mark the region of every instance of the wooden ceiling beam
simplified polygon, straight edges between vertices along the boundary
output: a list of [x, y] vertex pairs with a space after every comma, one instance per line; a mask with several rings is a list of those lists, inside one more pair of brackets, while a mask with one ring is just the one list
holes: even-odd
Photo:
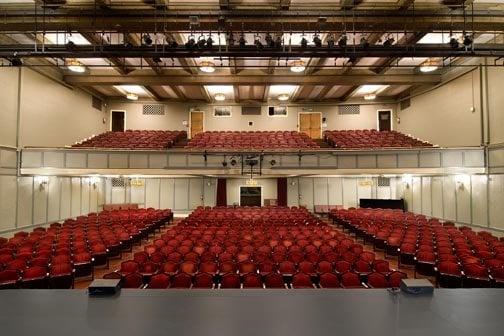
[[183, 91], [177, 86], [175, 85], [170, 85], [171, 90], [177, 95], [178, 99], [183, 100], [183, 101], [187, 100], [187, 98]]
[[239, 86], [237, 85], [233, 85], [233, 87], [234, 99], [235, 103], [240, 103], [240, 97]]
[[349, 98], [353, 96], [360, 86], [361, 85], [355, 85], [357, 86], [353, 86], [346, 91], [340, 98], [339, 96], [340, 101], [344, 102], [348, 100]]
[[162, 101], [164, 98], [157, 92], [151, 87], [149, 86], [144, 86], [144, 89], [157, 101]]

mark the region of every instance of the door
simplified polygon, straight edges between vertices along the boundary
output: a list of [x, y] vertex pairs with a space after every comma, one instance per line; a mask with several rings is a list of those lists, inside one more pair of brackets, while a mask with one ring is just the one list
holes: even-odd
[[308, 135], [313, 139], [321, 139], [321, 126], [322, 118], [321, 113], [299, 113], [299, 131]]
[[124, 132], [125, 128], [125, 112], [123, 111], [111, 111], [112, 116], [111, 117], [111, 130], [114, 132]]
[[261, 187], [247, 187], [241, 186], [240, 189], [240, 206], [261, 206], [262, 204], [262, 199], [261, 195], [262, 189]]
[[379, 110], [378, 113], [378, 127], [379, 131], [391, 131], [392, 127], [391, 122], [392, 124], [391, 115], [391, 111], [389, 110]]
[[203, 132], [204, 130], [203, 124], [204, 116], [204, 112], [200, 111], [191, 111], [190, 114], [190, 124], [191, 122], [190, 129], [190, 134], [191, 138], [198, 134]]

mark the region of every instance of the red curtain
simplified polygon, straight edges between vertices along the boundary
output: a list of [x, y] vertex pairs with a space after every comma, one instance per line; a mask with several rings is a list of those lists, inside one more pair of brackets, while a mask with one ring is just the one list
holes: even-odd
[[217, 181], [217, 190], [216, 205], [219, 206], [226, 206], [227, 204], [227, 193], [226, 184], [226, 180], [224, 177], [223, 179], [219, 178]]
[[287, 178], [277, 178], [277, 205], [280, 206], [287, 206]]

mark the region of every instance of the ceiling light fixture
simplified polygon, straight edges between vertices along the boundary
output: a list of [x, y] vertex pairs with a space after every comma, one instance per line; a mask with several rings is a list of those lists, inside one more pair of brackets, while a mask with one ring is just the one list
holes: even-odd
[[214, 99], [217, 101], [223, 101], [227, 98], [226, 97], [223, 93], [218, 93], [214, 95]]
[[139, 98], [137, 94], [133, 93], [127, 93], [126, 96], [127, 99], [130, 100], [135, 101], [139, 99], [137, 98]]
[[304, 71], [306, 68], [306, 64], [304, 61], [300, 60], [296, 60], [292, 62], [291, 61], [290, 70], [292, 72], [299, 73]]
[[377, 94], [372, 93], [364, 95], [364, 99], [367, 100], [372, 100], [376, 99], [376, 95]]
[[67, 69], [73, 72], [80, 73], [84, 73], [86, 70], [85, 66], [79, 61], [76, 59], [70, 59], [66, 61], [66, 65]]
[[202, 72], [209, 73], [213, 73], [215, 70], [215, 63], [211, 61], [203, 61], [199, 63], [199, 68]]
[[437, 62], [434, 60], [430, 59], [421, 64], [419, 70], [424, 73], [432, 72], [438, 69], [438, 62]]
[[289, 100], [290, 96], [287, 94], [286, 93], [278, 95], [277, 99], [280, 101], [285, 101]]

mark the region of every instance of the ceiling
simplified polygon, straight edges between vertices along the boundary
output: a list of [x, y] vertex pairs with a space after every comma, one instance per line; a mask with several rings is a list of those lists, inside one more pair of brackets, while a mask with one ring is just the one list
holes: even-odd
[[[123, 99], [127, 93], [134, 93], [140, 98], [162, 101], [214, 103], [217, 94], [222, 94], [226, 102], [243, 104], [276, 101], [283, 95], [292, 103], [358, 101], [373, 93], [377, 100], [393, 102], [407, 95], [413, 90], [431, 87], [440, 83], [443, 74], [455, 67], [462, 67], [467, 58], [503, 54], [504, 1], [492, 0], [471, 1], [397, 0], [365, 1], [327, 0], [306, 1], [292, 0], [229, 0], [7, 0], [0, 3], [2, 14], [0, 29], [0, 64], [9, 66], [14, 58], [21, 58], [24, 65], [43, 71], [50, 71], [68, 84], [79, 87], [103, 99]], [[211, 36], [213, 47], [190, 48], [186, 46], [188, 40], [207, 41]], [[82, 66], [83, 73], [74, 73], [67, 68], [70, 60]], [[455, 50], [448, 45], [451, 38], [456, 38], [461, 45]], [[464, 35], [469, 35], [474, 42], [468, 47], [463, 46]], [[428, 63], [438, 68], [430, 73], [422, 73]], [[204, 72], [203, 65], [211, 66], [212, 72]], [[246, 44], [242, 49], [239, 45], [240, 38]], [[347, 43], [339, 46], [344, 36]], [[318, 39], [323, 47], [315, 45]], [[333, 40], [334, 47], [327, 47]], [[293, 72], [295, 66], [301, 71]]]

